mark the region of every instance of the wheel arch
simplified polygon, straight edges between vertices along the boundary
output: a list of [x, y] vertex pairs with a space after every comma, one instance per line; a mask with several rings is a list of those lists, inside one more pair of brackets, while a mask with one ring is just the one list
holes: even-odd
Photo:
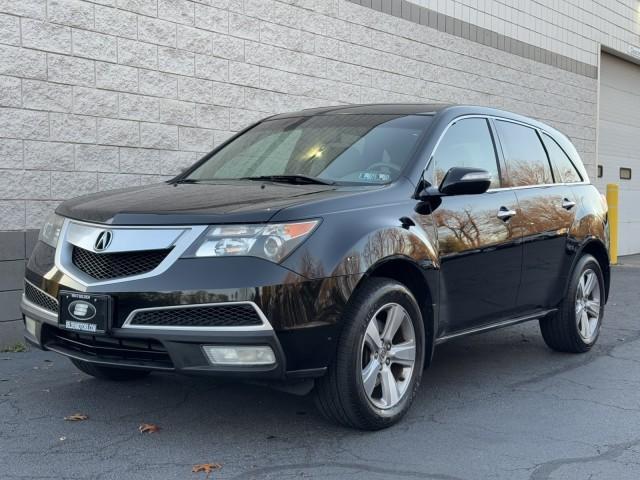
[[608, 301], [610, 286], [611, 275], [610, 262], [608, 251], [605, 245], [600, 240], [593, 238], [584, 243], [575, 257], [572, 267], [572, 271], [580, 257], [586, 254], [592, 255], [598, 262], [602, 270], [605, 284], [605, 303]]
[[437, 329], [437, 310], [435, 306], [435, 300], [437, 293], [437, 283], [429, 278], [433, 275], [437, 275], [437, 271], [433, 266], [423, 267], [411, 258], [402, 256], [395, 256], [379, 261], [368, 270], [359, 283], [356, 289], [369, 278], [388, 278], [396, 281], [406, 286], [414, 296], [420, 308], [425, 328], [425, 362], [426, 366], [430, 365], [435, 344], [435, 333]]

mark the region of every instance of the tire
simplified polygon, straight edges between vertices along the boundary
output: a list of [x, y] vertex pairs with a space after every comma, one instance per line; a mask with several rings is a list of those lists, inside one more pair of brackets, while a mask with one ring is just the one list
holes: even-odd
[[[344, 326], [338, 342], [336, 355], [325, 376], [317, 380], [315, 390], [315, 401], [320, 412], [330, 421], [349, 427], [367, 430], [377, 430], [391, 426], [400, 420], [409, 409], [418, 390], [423, 370], [425, 351], [425, 337], [423, 321], [419, 306], [411, 293], [404, 285], [388, 278], [371, 278], [356, 292], [347, 306], [342, 319]], [[390, 336], [385, 326], [399, 324], [395, 334]], [[392, 338], [389, 342], [376, 342], [374, 328], [378, 330], [381, 340]], [[409, 366], [413, 349], [413, 367]]]
[[[578, 261], [571, 275], [565, 299], [560, 304], [557, 312], [539, 321], [543, 338], [548, 347], [556, 351], [571, 353], [583, 353], [589, 351], [596, 342], [598, 338], [604, 314], [605, 292], [604, 280], [601, 268], [597, 260], [589, 254], [585, 254]], [[584, 296], [585, 286], [592, 289]], [[594, 284], [586, 283], [588, 278], [593, 278]], [[598, 305], [594, 303], [596, 296]]]
[[129, 369], [97, 365], [72, 358], [71, 361], [79, 370], [89, 375], [102, 380], [119, 381], [125, 381], [141, 379], [152, 373], [148, 370]]

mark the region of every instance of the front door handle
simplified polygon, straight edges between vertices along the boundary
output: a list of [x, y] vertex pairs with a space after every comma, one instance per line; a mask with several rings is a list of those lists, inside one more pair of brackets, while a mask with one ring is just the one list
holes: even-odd
[[563, 199], [562, 208], [563, 208], [567, 210], [571, 210], [576, 204], [577, 203], [566, 198]]
[[505, 222], [509, 220], [518, 213], [514, 210], [509, 209], [503, 206], [499, 210], [497, 214], [497, 217]]

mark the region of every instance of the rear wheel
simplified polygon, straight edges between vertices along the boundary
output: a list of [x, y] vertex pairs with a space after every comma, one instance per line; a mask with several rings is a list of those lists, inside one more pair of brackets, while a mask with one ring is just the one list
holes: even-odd
[[588, 351], [596, 342], [600, 332], [601, 323], [604, 313], [604, 278], [598, 261], [592, 255], [584, 255], [578, 262], [572, 274], [566, 298], [561, 303], [558, 312], [540, 321], [540, 326], [543, 337], [547, 345], [554, 350], [563, 352], [580, 353]]
[[104, 380], [119, 381], [135, 380], [148, 376], [151, 372], [147, 370], [129, 369], [97, 365], [72, 358], [71, 361], [78, 369], [87, 374], [96, 378]]
[[316, 382], [316, 404], [323, 415], [332, 421], [347, 426], [370, 430], [385, 428], [397, 422], [409, 409], [420, 383], [424, 361], [424, 327], [420, 310], [414, 297], [405, 286], [389, 279], [374, 278], [367, 281], [351, 301], [344, 315], [344, 329], [339, 341], [337, 355], [325, 376]]

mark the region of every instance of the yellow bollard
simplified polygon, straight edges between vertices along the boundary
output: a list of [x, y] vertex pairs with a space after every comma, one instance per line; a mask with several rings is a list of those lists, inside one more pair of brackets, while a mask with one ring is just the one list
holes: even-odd
[[608, 205], [608, 215], [610, 231], [610, 262], [614, 265], [618, 263], [618, 217], [619, 195], [619, 186], [616, 184], [607, 184], [606, 193], [606, 197]]

